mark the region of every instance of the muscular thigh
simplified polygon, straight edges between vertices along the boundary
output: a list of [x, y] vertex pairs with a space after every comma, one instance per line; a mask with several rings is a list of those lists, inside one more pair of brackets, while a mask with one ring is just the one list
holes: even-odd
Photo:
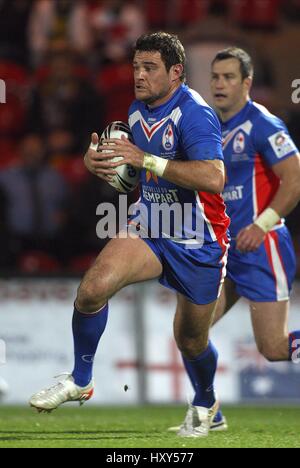
[[86, 274], [82, 282], [82, 286], [88, 285], [96, 290], [101, 285], [101, 289], [105, 289], [107, 298], [111, 297], [116, 292], [127, 285], [159, 277], [162, 272], [162, 266], [157, 257], [146, 243], [142, 239], [129, 237], [125, 238], [118, 237], [109, 242], [99, 255], [94, 264]]

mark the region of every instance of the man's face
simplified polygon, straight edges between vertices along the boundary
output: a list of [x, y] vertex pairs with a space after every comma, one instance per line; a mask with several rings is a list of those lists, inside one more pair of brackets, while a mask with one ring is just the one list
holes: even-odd
[[247, 99], [251, 84], [251, 78], [242, 79], [240, 67], [240, 62], [234, 58], [227, 59], [215, 62], [212, 67], [211, 78], [211, 91], [215, 108], [220, 111], [225, 112], [233, 110], [240, 105], [243, 101]]
[[164, 63], [162, 60], [160, 52], [136, 51], [133, 63], [134, 72], [135, 94], [136, 99], [150, 105], [159, 105], [163, 102], [165, 97], [169, 94], [173, 80], [173, 74], [172, 72], [173, 66], [168, 73]]

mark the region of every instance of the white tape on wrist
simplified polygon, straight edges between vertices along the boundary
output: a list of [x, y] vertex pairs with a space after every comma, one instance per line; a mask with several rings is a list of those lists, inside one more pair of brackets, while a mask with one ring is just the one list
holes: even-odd
[[266, 233], [268, 233], [278, 222], [281, 219], [277, 212], [273, 209], [269, 207], [255, 220], [254, 224], [258, 226]]
[[156, 175], [160, 177], [163, 177], [164, 172], [168, 163], [168, 160], [162, 158], [148, 153], [144, 153], [144, 156], [143, 167]]
[[90, 146], [90, 150], [91, 148], [92, 150], [97, 151], [98, 147], [98, 143], [96, 144], [95, 144], [91, 142]]

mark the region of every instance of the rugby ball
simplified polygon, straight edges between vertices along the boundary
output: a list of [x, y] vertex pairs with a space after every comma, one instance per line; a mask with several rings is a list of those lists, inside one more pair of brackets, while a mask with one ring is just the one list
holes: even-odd
[[[137, 186], [139, 182], [140, 178], [140, 170], [130, 165], [126, 164], [115, 168], [117, 175], [112, 176], [112, 180], [108, 183], [112, 186], [118, 191], [122, 193], [128, 193], [134, 190]], [[106, 127], [101, 136], [99, 144], [101, 145], [104, 139], [120, 139], [124, 135], [129, 141], [133, 141], [132, 135], [129, 125], [121, 121], [114, 121]], [[122, 160], [122, 157], [114, 157], [111, 161], [116, 162]], [[108, 150], [104, 152], [111, 152]]]

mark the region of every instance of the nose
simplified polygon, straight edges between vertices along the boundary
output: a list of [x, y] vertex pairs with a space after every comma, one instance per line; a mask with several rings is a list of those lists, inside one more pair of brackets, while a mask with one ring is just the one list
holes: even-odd
[[140, 80], [144, 80], [144, 72], [141, 68], [140, 70], [136, 70], [134, 76], [135, 74], [135, 78], [138, 82]]
[[223, 89], [225, 85], [225, 82], [223, 77], [218, 77], [215, 81], [215, 88], [219, 90]]

